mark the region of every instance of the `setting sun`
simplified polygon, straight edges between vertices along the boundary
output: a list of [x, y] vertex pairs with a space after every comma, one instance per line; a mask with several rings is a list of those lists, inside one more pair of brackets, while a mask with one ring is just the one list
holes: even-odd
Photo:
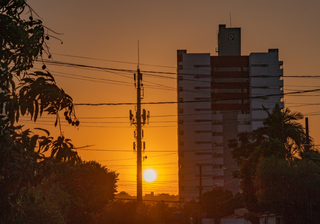
[[143, 175], [143, 177], [147, 182], [151, 182], [155, 180], [157, 176], [155, 171], [153, 170], [149, 169], [145, 171]]

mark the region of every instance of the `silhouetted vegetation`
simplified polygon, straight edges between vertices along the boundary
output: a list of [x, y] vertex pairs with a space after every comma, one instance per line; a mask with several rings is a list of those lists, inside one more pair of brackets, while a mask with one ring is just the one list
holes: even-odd
[[[94, 162], [82, 162], [71, 141], [62, 134], [60, 120], [61, 112], [70, 125], [78, 127], [80, 123], [76, 117], [72, 98], [57, 86], [53, 76], [46, 70], [44, 63], [41, 71], [30, 73], [28, 69], [32, 68], [36, 59], [42, 61], [44, 54], [51, 58], [47, 42], [50, 38], [53, 31], [44, 26], [34, 10], [23, 0], [2, 0], [0, 4], [1, 53], [0, 58], [0, 119], [0, 223], [89, 223], [94, 215], [100, 212], [113, 197], [116, 190], [117, 175], [99, 164]], [[56, 139], [50, 136], [49, 131], [41, 128], [30, 130], [19, 124], [20, 116], [28, 116], [35, 123], [44, 113], [55, 116], [54, 126], [60, 126], [60, 136]]]
[[187, 221], [179, 219], [173, 214], [179, 210], [179, 205], [170, 205], [164, 202], [152, 203], [138, 205], [136, 201], [115, 200], [108, 205], [103, 213], [100, 214], [97, 218], [95, 223], [98, 224], [108, 223], [113, 224], [120, 224], [124, 223], [129, 224], [147, 224], [151, 223], [158, 224], [181, 223], [187, 223]]
[[95, 217], [102, 212], [107, 204], [114, 199], [116, 188], [117, 174], [96, 162], [93, 161], [89, 162], [82, 162], [72, 165], [69, 163], [64, 163], [56, 164], [53, 173], [47, 181], [40, 187], [45, 187], [51, 191], [60, 190], [65, 199], [60, 205], [60, 207], [64, 207], [68, 212], [63, 216], [68, 223], [92, 223]]
[[248, 216], [253, 224], [258, 223], [258, 215], [264, 213], [271, 213], [284, 216], [286, 223], [316, 223], [320, 217], [319, 208], [320, 193], [317, 186], [320, 184], [320, 153], [314, 146], [311, 138], [308, 139], [303, 127], [298, 121], [303, 118], [302, 114], [297, 112], [292, 112], [288, 109], [281, 110], [277, 104], [272, 113], [268, 113], [268, 117], [262, 122], [264, 126], [250, 133], [240, 133], [237, 139], [232, 140], [229, 145], [233, 149], [233, 155], [237, 162], [239, 167], [239, 172], [234, 173], [241, 179], [241, 188], [243, 192], [245, 207], [251, 212]]
[[207, 218], [214, 218], [215, 223], [218, 224], [220, 223], [220, 219], [223, 217], [234, 214], [234, 210], [238, 208], [242, 208], [244, 206], [242, 202], [242, 198], [241, 194], [236, 194], [234, 197], [231, 191], [226, 190], [221, 187], [215, 187], [209, 191], [204, 193], [202, 196], [202, 212], [204, 212], [205, 213]]

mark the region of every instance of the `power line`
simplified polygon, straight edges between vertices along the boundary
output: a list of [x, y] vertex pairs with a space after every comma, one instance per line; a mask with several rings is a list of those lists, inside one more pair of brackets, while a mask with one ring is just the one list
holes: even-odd
[[[103, 67], [94, 66], [78, 64], [62, 62], [47, 60], [44, 62], [51, 63], [58, 65], [64, 65], [73, 67], [88, 68], [102, 70], [110, 72], [115, 71], [133, 72], [135, 70], [122, 69], [118, 69]], [[176, 73], [163, 72], [151, 71], [144, 71], [147, 73], [144, 75], [153, 75], [151, 76], [156, 77], [167, 78], [176, 79], [175, 77], [161, 76], [155, 76], [154, 74], [158, 73], [163, 74], [178, 74]], [[172, 87], [171, 87], [154, 83], [159, 89], [161, 89], [175, 91], [177, 89]], [[320, 77], [320, 76], [285, 76], [283, 77], [292, 78], [308, 78], [312, 77], [315, 78]], [[122, 82], [116, 81], [118, 80], [105, 80], [107, 81], [114, 82], [118, 82], [120, 83], [110, 83], [112, 84], [125, 85], [129, 85], [129, 83]], [[192, 80], [185, 79], [183, 79], [187, 81], [200, 82], [208, 82], [206, 81], [196, 80], [190, 79]], [[87, 78], [94, 80], [92, 77], [87, 77], [83, 76], [84, 80], [88, 79]], [[230, 83], [223, 83], [224, 85], [228, 85]], [[250, 76], [253, 77], [260, 77], [260, 76]], [[192, 74], [184, 74], [187, 75], [194, 75]], [[209, 78], [212, 75], [208, 75]], [[188, 90], [186, 90], [192, 92], [194, 91]], [[265, 77], [266, 76], [262, 76], [261, 77]], [[164, 88], [160, 87], [165, 87], [165, 89]], [[200, 91], [196, 92], [199, 93], [199, 92]], [[150, 73], [152, 74], [147, 74]], [[66, 77], [69, 78], [71, 77]]]
[[[78, 58], [94, 60], [101, 61], [105, 61], [119, 63], [129, 64], [136, 65], [136, 62], [130, 62], [115, 60], [111, 60], [95, 58], [89, 57], [79, 56], [67, 54], [53, 53], [53, 55], [58, 55], [62, 56]], [[176, 69], [176, 67], [168, 66], [157, 65], [147, 64], [140, 63], [140, 65], [152, 66], [159, 67], [169, 68]]]
[[[102, 70], [109, 71], [119, 71], [123, 72], [134, 73], [135, 71], [136, 70], [128, 69], [122, 69], [106, 67], [88, 65], [65, 62], [64, 62], [45, 59], [44, 58], [43, 62], [54, 65], [66, 66], [71, 67], [85, 68]], [[200, 75], [197, 73], [192, 74], [188, 73], [167, 72], [159, 71], [150, 71], [144, 70], [146, 71], [141, 70], [141, 72], [147, 74], [147, 75], [156, 74], [179, 75], [177, 74], [186, 75], [193, 75], [191, 76]], [[250, 78], [252, 77], [256, 78], [260, 78], [258, 77], [265, 78], [273, 77], [292, 78], [320, 78], [320, 76], [282, 76], [278, 75], [270, 76], [260, 75], [257, 75], [253, 76], [248, 77]], [[205, 76], [212, 77], [212, 75], [211, 74], [207, 75], [200, 74], [202, 75], [200, 76]], [[159, 77], [172, 78], [172, 77], [168, 76], [157, 76]], [[198, 71], [200, 70], [196, 70], [194, 71]], [[177, 78], [175, 77], [173, 77], [173, 78]]]
[[[53, 54], [62, 56], [78, 58], [94, 60], [103, 61], [113, 62], [120, 63], [136, 65], [136, 62], [129, 62], [117, 60], [111, 60], [95, 58], [82, 56], [73, 55], [67, 54], [53, 53]], [[294, 76], [284, 75], [283, 78], [320, 78], [320, 76], [304, 76], [300, 75], [298, 76]], [[152, 66], [159, 67], [169, 68], [173, 69], [177, 69], [177, 67], [162, 65], [143, 64], [140, 63], [140, 65]], [[199, 69], [186, 69], [189, 70], [199, 71]], [[251, 76], [254, 77], [266, 77], [264, 76]], [[148, 73], [148, 71], [143, 71], [144, 73]], [[171, 74], [179, 74], [177, 73], [169, 73]], [[50, 60], [45, 60], [45, 62], [49, 61]], [[271, 76], [274, 77], [278, 77], [278, 75], [276, 76]], [[164, 73], [167, 74], [169, 74], [168, 73]], [[153, 72], [155, 71], [150, 71]], [[205, 69], [204, 71], [206, 71]], [[270, 77], [269, 75], [268, 77]]]
[[[226, 99], [212, 100], [211, 99], [205, 100], [193, 100], [180, 102], [174, 101], [166, 101], [160, 102], [162, 101], [154, 102], [150, 102], [140, 103], [143, 104], [150, 104], [148, 105], [157, 104], [167, 104], [186, 103], [198, 103], [207, 102], [224, 101], [233, 100], [252, 99], [259, 99], [269, 97], [280, 96], [289, 95], [293, 95], [303, 93], [316, 92], [320, 91], [319, 87], [318, 89], [307, 90], [297, 91], [287, 93], [273, 94], [269, 94], [256, 96], [246, 97], [238, 97]], [[76, 103], [73, 105], [82, 106], [107, 106], [126, 105], [135, 105], [135, 103]]]
[[[124, 149], [118, 150], [120, 149], [99, 149], [83, 148], [74, 148], [77, 150], [94, 151], [102, 151], [119, 152], [131, 152], [131, 153], [135, 151], [132, 150], [128, 150]], [[175, 150], [149, 150], [146, 152], [151, 153], [158, 153], [163, 152], [167, 153], [169, 152], [173, 152], [177, 153], [179, 151]]]

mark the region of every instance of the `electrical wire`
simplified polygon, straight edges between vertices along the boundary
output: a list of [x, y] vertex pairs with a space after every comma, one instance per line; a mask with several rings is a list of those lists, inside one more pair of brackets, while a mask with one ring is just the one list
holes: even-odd
[[[280, 96], [289, 95], [293, 95], [302, 93], [319, 92], [320, 90], [319, 88], [316, 89], [306, 90], [291, 92], [287, 93], [273, 94], [268, 94], [259, 96], [243, 97], [238, 97], [226, 99], [212, 100], [211, 99], [205, 100], [190, 100], [181, 102], [173, 101], [169, 101], [147, 102], [142, 102], [141, 104], [147, 105], [158, 104], [167, 104], [186, 103], [198, 103], [209, 102], [222, 101], [235, 100], [254, 99], [259, 99], [269, 97]], [[128, 105], [134, 105], [137, 103], [75, 103], [75, 105], [80, 106], [109, 106]]]

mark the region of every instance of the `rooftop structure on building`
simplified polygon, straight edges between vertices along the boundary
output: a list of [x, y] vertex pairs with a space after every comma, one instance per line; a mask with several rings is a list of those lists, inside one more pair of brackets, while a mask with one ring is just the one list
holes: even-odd
[[247, 55], [241, 55], [241, 28], [228, 28], [224, 25], [219, 25], [218, 44], [218, 56], [212, 56], [208, 53], [189, 53], [185, 50], [177, 50], [177, 57], [178, 77], [177, 75], [178, 91], [178, 141], [179, 163], [179, 191], [180, 201], [186, 202], [199, 197], [200, 188], [204, 192], [216, 186], [220, 186], [235, 193], [240, 191], [240, 180], [233, 177], [232, 172], [238, 169], [231, 154], [231, 150], [228, 146], [228, 141], [237, 137], [238, 132], [251, 131], [261, 126], [267, 115], [263, 107], [271, 111], [277, 102], [283, 108], [283, 77], [282, 63], [279, 59], [278, 49], [270, 49], [266, 52]]

